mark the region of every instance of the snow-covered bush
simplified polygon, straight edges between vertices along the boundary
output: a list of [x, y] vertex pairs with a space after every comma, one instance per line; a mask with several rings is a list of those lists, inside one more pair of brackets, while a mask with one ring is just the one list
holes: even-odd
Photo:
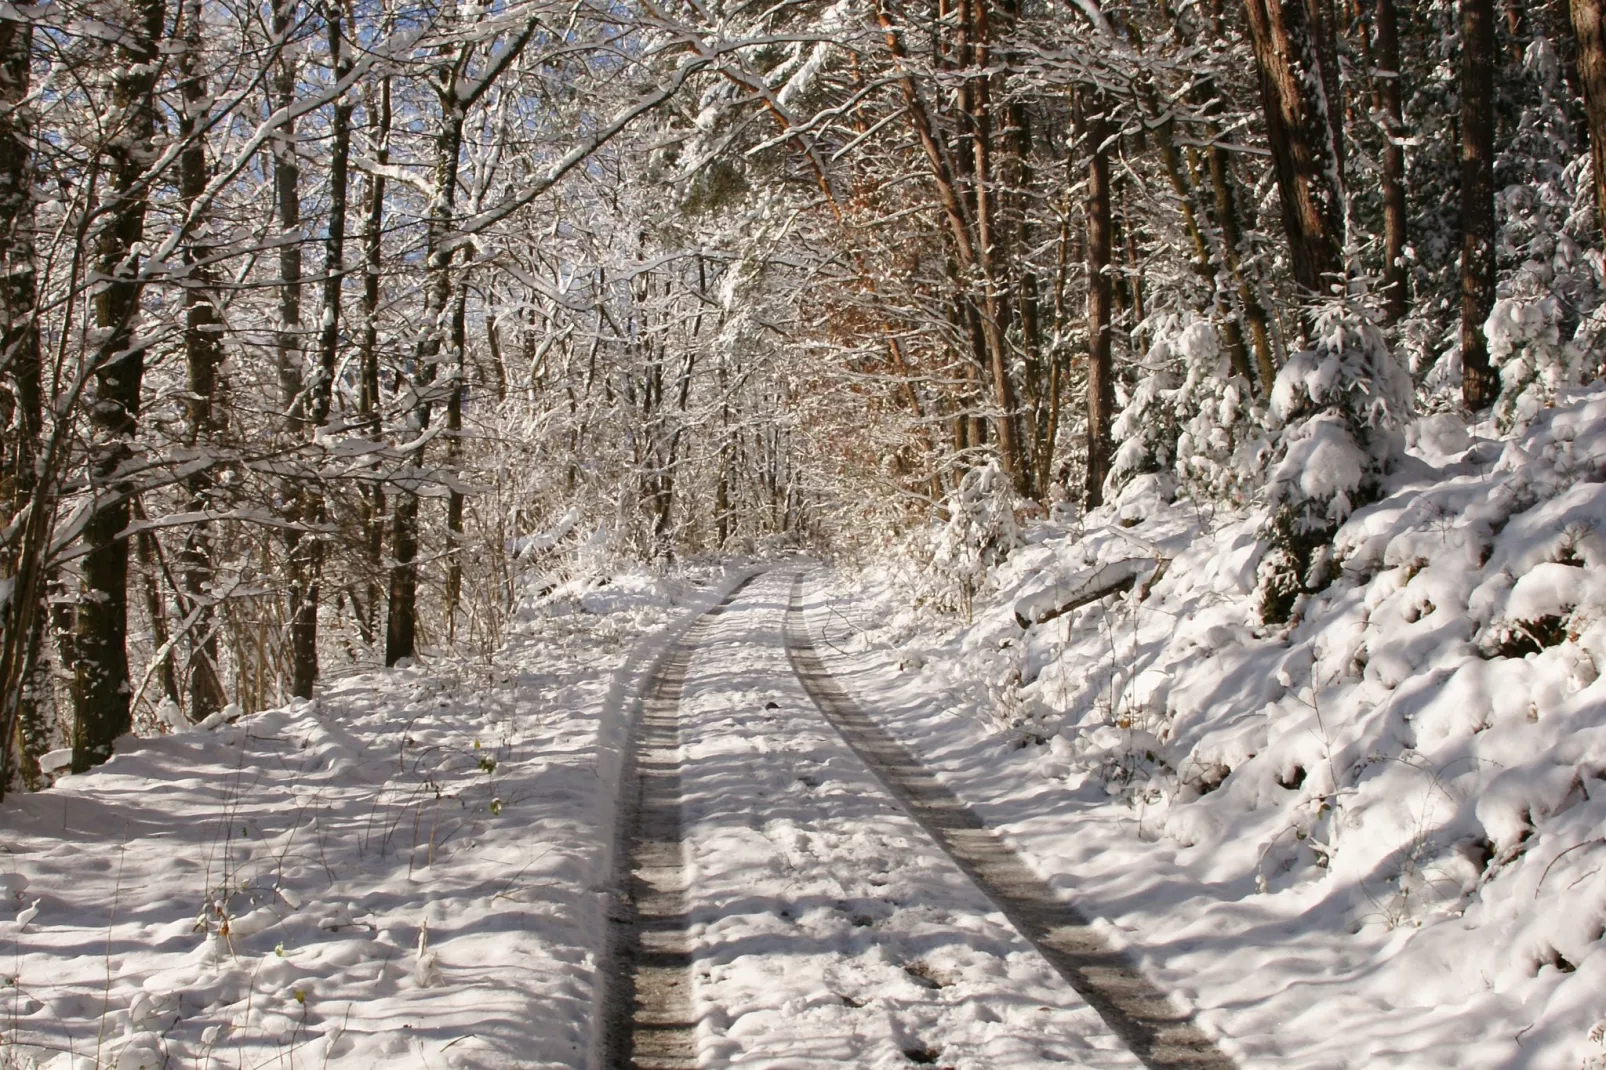
[[1174, 405], [1177, 382], [1174, 358], [1167, 340], [1161, 339], [1152, 346], [1140, 369], [1140, 377], [1121, 412], [1112, 424], [1111, 437], [1116, 445], [1110, 471], [1103, 489], [1106, 500], [1116, 500], [1122, 489], [1140, 475], [1169, 472], [1175, 459], [1177, 428]]
[[1555, 296], [1538, 287], [1523, 286], [1523, 295], [1499, 298], [1485, 326], [1492, 365], [1498, 369], [1500, 388], [1493, 413], [1499, 427], [1508, 428], [1522, 425], [1543, 409], [1553, 404], [1561, 388], [1577, 379], [1578, 355], [1570, 343], [1562, 340], [1563, 308]]
[[1247, 499], [1265, 462], [1268, 445], [1262, 426], [1262, 416], [1254, 410], [1251, 385], [1234, 373], [1214, 324], [1197, 319], [1180, 334], [1176, 343], [1186, 356], [1186, 375], [1173, 401], [1179, 426], [1175, 466], [1176, 478], [1192, 496], [1240, 503]]
[[958, 487], [946, 497], [942, 506], [947, 519], [931, 540], [928, 589], [924, 592], [932, 601], [958, 609], [969, 619], [973, 597], [983, 587], [992, 568], [1003, 560], [1020, 542], [1014, 517], [1015, 497], [1009, 480], [995, 459], [965, 473]]
[[1269, 510], [1263, 534], [1272, 544], [1260, 562], [1258, 595], [1262, 617], [1269, 622], [1286, 621], [1299, 594], [1323, 588], [1332, 570], [1331, 536], [1355, 509], [1378, 498], [1383, 478], [1403, 451], [1403, 428], [1410, 409], [1410, 380], [1394, 359], [1381, 332], [1364, 306], [1341, 298], [1326, 305], [1317, 314], [1312, 348], [1294, 354], [1279, 373], [1272, 392], [1269, 418], [1281, 435], [1263, 498]]
[[1147, 323], [1155, 339], [1142, 366], [1144, 374], [1111, 430], [1118, 447], [1105, 492], [1107, 501], [1123, 501], [1127, 490], [1143, 475], [1162, 477], [1166, 486], [1178, 485], [1194, 497], [1234, 501], [1244, 501], [1263, 462], [1266, 443], [1252, 401], [1250, 385], [1233, 373], [1216, 325], [1195, 312], [1157, 314]]
[[1601, 271], [1599, 254], [1585, 250], [1581, 241], [1594, 239], [1594, 206], [1586, 156], [1551, 168], [1547, 180], [1509, 186], [1499, 196], [1502, 256], [1518, 262], [1510, 277], [1500, 284], [1498, 299], [1484, 327], [1492, 364], [1499, 372], [1500, 391], [1493, 412], [1498, 427], [1507, 430], [1524, 426], [1539, 412], [1554, 405], [1565, 388], [1579, 383], [1586, 368], [1597, 368], [1601, 324]]
[[1518, 263], [1508, 279], [1500, 284], [1499, 297], [1484, 327], [1492, 365], [1498, 370], [1500, 387], [1493, 414], [1500, 429], [1525, 426], [1538, 412], [1553, 405], [1566, 387], [1577, 383], [1600, 334], [1600, 257], [1583, 249], [1581, 239], [1593, 240], [1594, 214], [1587, 156], [1565, 164], [1555, 163], [1540, 181], [1509, 186], [1499, 194], [1502, 258]]
[[1484, 327], [1492, 365], [1499, 370], [1500, 390], [1493, 414], [1501, 430], [1525, 426], [1538, 412], [1553, 405], [1564, 388], [1575, 383], [1598, 331], [1590, 317], [1602, 302], [1599, 257], [1587, 249], [1598, 241], [1590, 159], [1576, 144], [1566, 105], [1569, 96], [1556, 48], [1539, 32], [1524, 50], [1523, 76], [1529, 92], [1497, 161], [1498, 256], [1502, 269], [1499, 298]]

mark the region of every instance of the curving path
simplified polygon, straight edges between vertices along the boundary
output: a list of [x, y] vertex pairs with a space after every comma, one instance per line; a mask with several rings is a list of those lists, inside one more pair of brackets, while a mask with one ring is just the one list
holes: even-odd
[[1159, 1070], [1229, 1070], [1234, 1066], [1181, 1010], [1118, 951], [1110, 947], [1079, 911], [1059, 898], [1001, 836], [989, 828], [905, 748], [886, 733], [826, 671], [815, 649], [802, 613], [802, 575], [794, 578], [786, 620], [787, 649], [794, 669], [820, 711], [886, 787], [1055, 969], [1101, 1016], [1146, 1066]]
[[917, 761], [886, 734], [821, 665], [801, 613], [802, 576], [775, 571], [752, 578], [684, 630], [647, 672], [633, 714], [634, 742], [621, 785], [621, 903], [613, 924], [612, 975], [602, 1055], [608, 1070], [713, 1066], [1015, 1068], [1062, 1066], [1228, 1069], [1233, 1065], [1157, 990]]

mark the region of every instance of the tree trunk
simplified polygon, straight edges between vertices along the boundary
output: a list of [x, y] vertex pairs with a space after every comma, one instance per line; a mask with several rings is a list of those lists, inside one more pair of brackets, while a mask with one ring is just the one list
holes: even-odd
[[[457, 285], [451, 322], [451, 345], [454, 357], [453, 379], [447, 397], [445, 434], [447, 441], [447, 472], [454, 480], [460, 475], [463, 451], [462, 418], [467, 387], [466, 364], [466, 328], [467, 268]], [[454, 484], [448, 488], [446, 557], [447, 561], [446, 595], [447, 640], [455, 640], [456, 618], [461, 599], [463, 573], [461, 555], [464, 544], [464, 495]]]
[[1313, 72], [1306, 78], [1314, 87], [1313, 99], [1323, 145], [1329, 185], [1335, 200], [1337, 219], [1334, 233], [1342, 256], [1346, 223], [1344, 199], [1346, 195], [1346, 152], [1344, 126], [1345, 98], [1337, 45], [1338, 18], [1334, 0], [1304, 0], [1304, 11], [1311, 47]]
[[391, 526], [393, 560], [397, 563], [391, 567], [386, 639], [386, 664], [393, 667], [400, 659], [414, 657], [416, 637], [416, 565], [419, 498], [415, 492], [402, 490], [395, 495]]
[[[293, 121], [286, 121], [275, 129], [272, 139], [273, 187], [279, 226], [278, 249], [279, 276], [278, 297], [278, 322], [275, 339], [276, 365], [281, 411], [289, 431], [299, 433], [306, 423], [300, 352], [300, 317], [303, 273], [299, 189], [299, 164], [295, 148], [296, 133]], [[294, 23], [296, 0], [276, 0], [272, 16], [272, 32], [278, 48], [271, 85], [272, 104], [275, 109], [287, 109], [294, 104], [296, 93], [296, 61], [289, 55], [288, 38]]]
[[[224, 428], [223, 414], [214, 399], [224, 355], [221, 338], [223, 326], [216, 307], [216, 278], [207, 262], [212, 250], [200, 240], [186, 246], [183, 257], [188, 270], [184, 287], [185, 323], [184, 344], [189, 395], [186, 401], [186, 446], [204, 450], [214, 445]], [[227, 700], [218, 665], [218, 645], [215, 629], [215, 573], [208, 521], [190, 527], [179, 559], [185, 598], [188, 602], [186, 686], [189, 719], [197, 722], [222, 709]], [[184, 110], [179, 127], [184, 146], [180, 156], [179, 195], [188, 207], [202, 199], [210, 176], [201, 124], [208, 94], [202, 58], [202, 0], [186, 0], [183, 9], [183, 47], [179, 63]], [[202, 469], [185, 480], [189, 511], [201, 513], [212, 506], [216, 488], [210, 470]]]
[[[1211, 250], [1194, 204], [1194, 191], [1184, 171], [1182, 158], [1175, 144], [1175, 116], [1166, 110], [1151, 84], [1145, 86], [1143, 100], [1167, 180], [1176, 198], [1194, 254], [1193, 266], [1203, 282], [1218, 293], [1217, 308], [1224, 308], [1226, 303], [1217, 284], [1217, 272], [1212, 263]], [[1234, 316], [1223, 321], [1224, 341], [1232, 370], [1249, 384], [1254, 382], [1254, 373], [1249, 362], [1249, 354], [1239, 322]]]
[[[297, 136], [293, 123], [287, 121], [276, 130], [273, 140], [273, 181], [279, 224], [279, 299], [276, 353], [281, 409], [287, 438], [292, 442], [304, 436], [312, 425], [307, 388], [303, 375], [301, 307], [303, 292], [303, 264]], [[298, 698], [310, 695], [311, 681], [316, 673], [316, 593], [313, 577], [316, 538], [304, 529], [313, 518], [310, 489], [292, 477], [284, 479], [281, 492], [287, 525], [285, 536], [290, 658], [290, 693]], [[272, 31], [278, 49], [272, 83], [273, 107], [283, 110], [292, 106], [296, 97], [297, 66], [288, 46], [296, 16], [297, 0], [276, 0], [272, 16]]]
[[[473, 45], [462, 44], [452, 62], [439, 72], [433, 87], [439, 102], [441, 127], [435, 138], [436, 152], [434, 183], [425, 227], [425, 306], [412, 379], [413, 406], [405, 428], [416, 438], [427, 429], [432, 410], [432, 393], [444, 333], [448, 331], [452, 291], [451, 263], [457, 248], [452, 242], [462, 138], [467, 113], [522, 50], [537, 27], [533, 17], [474, 80], [468, 93], [462, 93]], [[394, 559], [387, 619], [386, 665], [415, 654], [418, 526], [418, 498], [416, 486], [399, 491], [392, 522]], [[422, 479], [425, 447], [420, 443], [411, 456], [412, 479]]]
[[1462, 402], [1473, 413], [1493, 403], [1498, 389], [1498, 376], [1490, 364], [1484, 326], [1494, 304], [1496, 271], [1496, 231], [1493, 177], [1494, 101], [1493, 90], [1495, 40], [1493, 0], [1462, 0], [1460, 91], [1462, 100], [1462, 133], [1461, 218], [1463, 242], [1461, 270], [1461, 336], [1463, 371]]
[[[325, 426], [329, 420], [339, 341], [348, 205], [350, 140], [353, 105], [349, 96], [342, 96], [332, 109], [329, 157], [329, 198], [325, 245], [325, 277], [323, 281], [317, 376], [312, 392], [311, 422], [315, 428]], [[350, 76], [354, 63], [353, 51], [345, 45], [340, 4], [331, 0], [325, 0], [323, 5], [333, 79], [338, 83]]]
[[1214, 212], [1221, 239], [1223, 264], [1233, 281], [1244, 318], [1249, 326], [1262, 397], [1268, 397], [1276, 374], [1276, 356], [1266, 312], [1242, 263], [1241, 252], [1243, 237], [1235, 186], [1226, 152], [1220, 145], [1225, 133], [1218, 118], [1223, 108], [1221, 96], [1213, 81], [1206, 81], [1200, 86], [1209, 142], [1204, 152], [1212, 190]]
[[1527, 44], [1531, 37], [1527, 21], [1525, 6], [1528, 0], [1504, 0], [1504, 12], [1507, 28], [1511, 62], [1520, 68], [1525, 59]]
[[[1166, 114], [1155, 133], [1172, 188], [1186, 205], [1185, 220], [1199, 260], [1198, 270], [1215, 291], [1217, 307], [1223, 314], [1223, 337], [1233, 370], [1253, 385], [1258, 370], [1263, 396], [1269, 392], [1276, 365], [1265, 312], [1242, 269], [1240, 254], [1242, 235], [1233, 183], [1226, 155], [1221, 146], [1223, 131], [1219, 116], [1224, 106], [1214, 78], [1206, 71], [1200, 75], [1192, 94], [1199, 107], [1207, 137], [1204, 153], [1213, 196], [1207, 210], [1214, 209], [1221, 274], [1212, 265], [1203, 225], [1198, 224], [1179, 155], [1174, 143], [1176, 118], [1164, 107], [1152, 83], [1146, 85], [1148, 107], [1152, 115]], [[1189, 147], [1187, 172], [1196, 186], [1203, 187], [1198, 149]], [[1208, 23], [1216, 37], [1220, 37], [1220, 0], [1215, 0]], [[1239, 315], [1232, 312], [1222, 276], [1231, 282], [1239, 300]], [[1255, 370], [1251, 370], [1242, 324], [1247, 323], [1254, 349]], [[1142, 38], [1134, 26], [1128, 31], [1138, 49], [1143, 49]], [[1167, 20], [1173, 34], [1179, 29], [1174, 15]]]
[[[491, 311], [497, 306], [498, 298], [493, 285], [488, 282], [484, 300], [486, 305], [485, 326], [487, 347], [490, 359], [490, 370], [493, 376], [496, 399], [499, 405], [507, 400], [509, 381], [504, 351], [501, 338], [501, 327], [498, 317]], [[484, 377], [482, 368], [479, 377], [483, 383]]]
[[[982, 316], [996, 404], [1000, 410], [997, 436], [1003, 465], [1018, 494], [1030, 497], [1032, 490], [1029, 456], [1022, 444], [1021, 418], [1013, 376], [1011, 354], [1005, 339], [1008, 291], [1007, 269], [996, 261], [995, 250], [999, 248], [990, 74], [965, 79], [971, 90], [968, 100], [972, 163], [976, 266], [980, 273], [983, 290]], [[971, 61], [977, 71], [990, 72], [992, 61], [988, 0], [967, 0], [961, 6], [970, 16]]]
[[1571, 0], [1570, 6], [1572, 21], [1578, 42], [1578, 69], [1583, 88], [1591, 151], [1598, 224], [1606, 233], [1606, 3], [1601, 0]]
[[1143, 335], [1141, 325], [1146, 317], [1143, 281], [1136, 234], [1137, 229], [1131, 207], [1130, 183], [1122, 181], [1120, 185], [1120, 243], [1124, 251], [1124, 270], [1121, 274], [1123, 299], [1130, 311], [1128, 326], [1129, 352], [1144, 354], [1148, 348]]
[[[328, 211], [317, 364], [307, 400], [309, 434], [327, 425], [331, 411], [333, 382], [338, 351], [346, 226], [351, 118], [353, 107], [348, 97], [343, 97], [332, 107]], [[299, 567], [291, 569], [301, 582], [301, 590], [292, 593], [292, 696], [310, 699], [319, 672], [318, 649], [318, 615], [326, 544], [320, 532], [303, 532], [292, 552], [300, 555]], [[349, 75], [353, 64], [351, 52], [344, 44], [340, 5], [326, 1], [323, 6], [333, 78], [337, 83]], [[298, 517], [306, 524], [321, 528], [327, 519], [323, 490], [314, 480], [299, 490]]]
[[1383, 158], [1382, 188], [1384, 216], [1385, 259], [1383, 277], [1385, 323], [1392, 324], [1404, 318], [1409, 302], [1409, 284], [1404, 252], [1407, 240], [1407, 212], [1404, 141], [1407, 135], [1402, 108], [1402, 77], [1395, 0], [1376, 0], [1376, 97], [1386, 136]]
[[146, 0], [129, 10], [131, 21], [120, 34], [111, 99], [122, 135], [108, 142], [102, 152], [109, 173], [104, 220], [97, 241], [98, 270], [105, 281], [93, 301], [94, 323], [105, 335], [93, 356], [95, 402], [90, 407], [90, 484], [97, 505], [83, 532], [85, 551], [80, 568], [82, 594], [77, 608], [73, 646], [76, 666], [72, 689], [74, 712], [72, 770], [81, 773], [111, 757], [113, 741], [131, 729], [129, 665], [126, 648], [129, 544], [126, 535], [133, 487], [121, 473], [138, 426], [145, 353], [134, 335], [141, 290], [136, 249], [143, 237], [147, 195], [141, 181], [147, 161], [157, 157], [152, 141], [155, 129], [154, 86], [160, 67], [156, 46], [164, 30], [165, 8], [162, 0]]
[[0, 544], [0, 575], [13, 581], [12, 592], [0, 616], [0, 748], [7, 748], [0, 764], [0, 794], [17, 773], [29, 787], [41, 786], [38, 758], [48, 746], [48, 727], [44, 724], [35, 674], [44, 621], [40, 565], [37, 545], [24, 538], [24, 509], [42, 509], [36, 471], [43, 431], [42, 358], [36, 311], [32, 137], [23, 103], [29, 95], [32, 28], [27, 22], [0, 17], [0, 376], [0, 420], [11, 429], [0, 448], [0, 529], [18, 525]]
[[986, 367], [993, 379], [994, 400], [1003, 413], [996, 427], [1000, 462], [1019, 493], [1030, 494], [1029, 475], [1016, 428], [1016, 407], [1007, 344], [1000, 317], [1002, 309], [997, 281], [980, 255], [972, 229], [971, 213], [955, 181], [955, 170], [939, 142], [926, 105], [905, 62], [907, 55], [885, 2], [878, 2], [875, 7], [884, 42], [898, 69], [897, 79], [907, 114], [927, 160], [963, 282], [978, 279], [982, 290], [980, 307], [975, 309]]
[[1333, 51], [1325, 44], [1331, 32], [1322, 0], [1244, 0], [1257, 65], [1269, 145], [1273, 158], [1294, 278], [1307, 296], [1323, 295], [1342, 271], [1341, 238], [1343, 227], [1341, 125], [1336, 65], [1324, 61]]
[[1088, 363], [1087, 400], [1087, 479], [1084, 502], [1089, 510], [1102, 504], [1104, 484], [1110, 472], [1112, 457], [1110, 430], [1115, 405], [1112, 360], [1112, 313], [1113, 309], [1111, 181], [1108, 143], [1112, 132], [1107, 116], [1107, 101], [1101, 89], [1090, 87], [1080, 94], [1084, 104], [1089, 160], [1087, 181]]
[[[136, 538], [136, 556], [143, 574], [146, 617], [151, 629], [151, 640], [154, 650], [160, 653], [160, 661], [156, 668], [164, 697], [177, 706], [180, 694], [178, 678], [171, 649], [161, 653], [169, 644], [171, 638], [166, 606], [162, 592], [157, 561], [158, 550], [155, 537], [148, 531], [143, 531]], [[142, 521], [145, 517], [142, 507], [137, 513]]]
[[[455, 250], [447, 241], [453, 225], [459, 163], [466, 107], [454, 92], [458, 73], [454, 67], [448, 74], [449, 84], [437, 88], [440, 97], [442, 127], [436, 138], [435, 180], [426, 228], [426, 276], [422, 332], [415, 352], [412, 389], [414, 401], [405, 426], [412, 437], [422, 436], [431, 419], [433, 387], [444, 333], [448, 332], [452, 293], [451, 264]], [[416, 487], [398, 490], [392, 520], [392, 565], [387, 622], [386, 665], [392, 666], [401, 659], [415, 657], [417, 618], [417, 565], [419, 501]], [[411, 479], [422, 479], [425, 447], [420, 444], [410, 456]]]
[[[364, 433], [376, 444], [382, 437], [378, 358], [378, 313], [383, 246], [385, 179], [383, 174], [371, 170], [365, 178], [365, 213], [363, 227], [363, 257], [362, 336], [360, 354], [359, 414]], [[368, 569], [366, 604], [361, 610], [363, 637], [370, 642], [376, 637], [381, 586], [385, 503], [384, 486], [375, 480], [361, 500], [365, 553]], [[390, 78], [383, 77], [374, 100], [369, 103], [370, 143], [375, 161], [383, 168], [389, 162]]]
[[715, 495], [716, 550], [723, 553], [731, 533], [730, 528], [731, 503], [730, 497], [731, 438], [727, 364], [722, 353], [718, 366], [718, 386], [721, 400], [720, 409], [720, 434], [717, 455], [717, 469]]

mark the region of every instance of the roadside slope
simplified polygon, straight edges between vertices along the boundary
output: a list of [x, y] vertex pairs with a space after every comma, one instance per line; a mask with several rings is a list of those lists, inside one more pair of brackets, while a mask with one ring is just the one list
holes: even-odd
[[[898, 573], [875, 569], [814, 598], [810, 619], [828, 667], [991, 823], [1012, 837], [1065, 894], [1109, 925], [1164, 987], [1187, 994], [1227, 1049], [1252, 1067], [1556, 1067], [1601, 1066], [1606, 960], [1600, 941], [1606, 910], [1606, 684], [1598, 680], [1606, 651], [1606, 396], [1594, 392], [1544, 414], [1516, 441], [1469, 440], [1441, 422], [1425, 424], [1414, 455], [1381, 502], [1358, 512], [1338, 534], [1339, 580], [1301, 605], [1291, 626], [1260, 626], [1253, 596], [1262, 544], [1254, 516], [1209, 516], [1183, 502], [1128, 528], [1095, 513], [1079, 533], [1040, 527], [995, 573], [968, 626], [910, 607]], [[1025, 629], [1015, 618], [1109, 562], [1154, 556], [1168, 564], [1160, 578]]]

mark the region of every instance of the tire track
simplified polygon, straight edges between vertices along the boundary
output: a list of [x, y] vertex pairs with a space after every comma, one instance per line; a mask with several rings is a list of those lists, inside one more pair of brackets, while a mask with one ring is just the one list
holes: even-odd
[[696, 1067], [695, 1016], [691, 990], [692, 946], [687, 932], [686, 875], [682, 838], [678, 708], [691, 661], [707, 626], [758, 577], [755, 573], [733, 588], [718, 604], [698, 616], [652, 663], [638, 691], [628, 730], [621, 776], [618, 843], [620, 866], [615, 885], [622, 893], [609, 920], [609, 957], [601, 1065], [608, 1070], [686, 1070]]
[[933, 838], [1001, 912], [1151, 1070], [1234, 1070], [1235, 1064], [1219, 1051], [1188, 1014], [1178, 1011], [1163, 991], [1151, 983], [1124, 954], [1108, 945], [1078, 910], [1060, 900], [994, 830], [987, 828], [969, 808], [867, 714], [825, 668], [815, 648], [802, 612], [802, 575], [794, 576], [785, 624], [785, 644], [792, 669], [825, 718], [903, 807]]

